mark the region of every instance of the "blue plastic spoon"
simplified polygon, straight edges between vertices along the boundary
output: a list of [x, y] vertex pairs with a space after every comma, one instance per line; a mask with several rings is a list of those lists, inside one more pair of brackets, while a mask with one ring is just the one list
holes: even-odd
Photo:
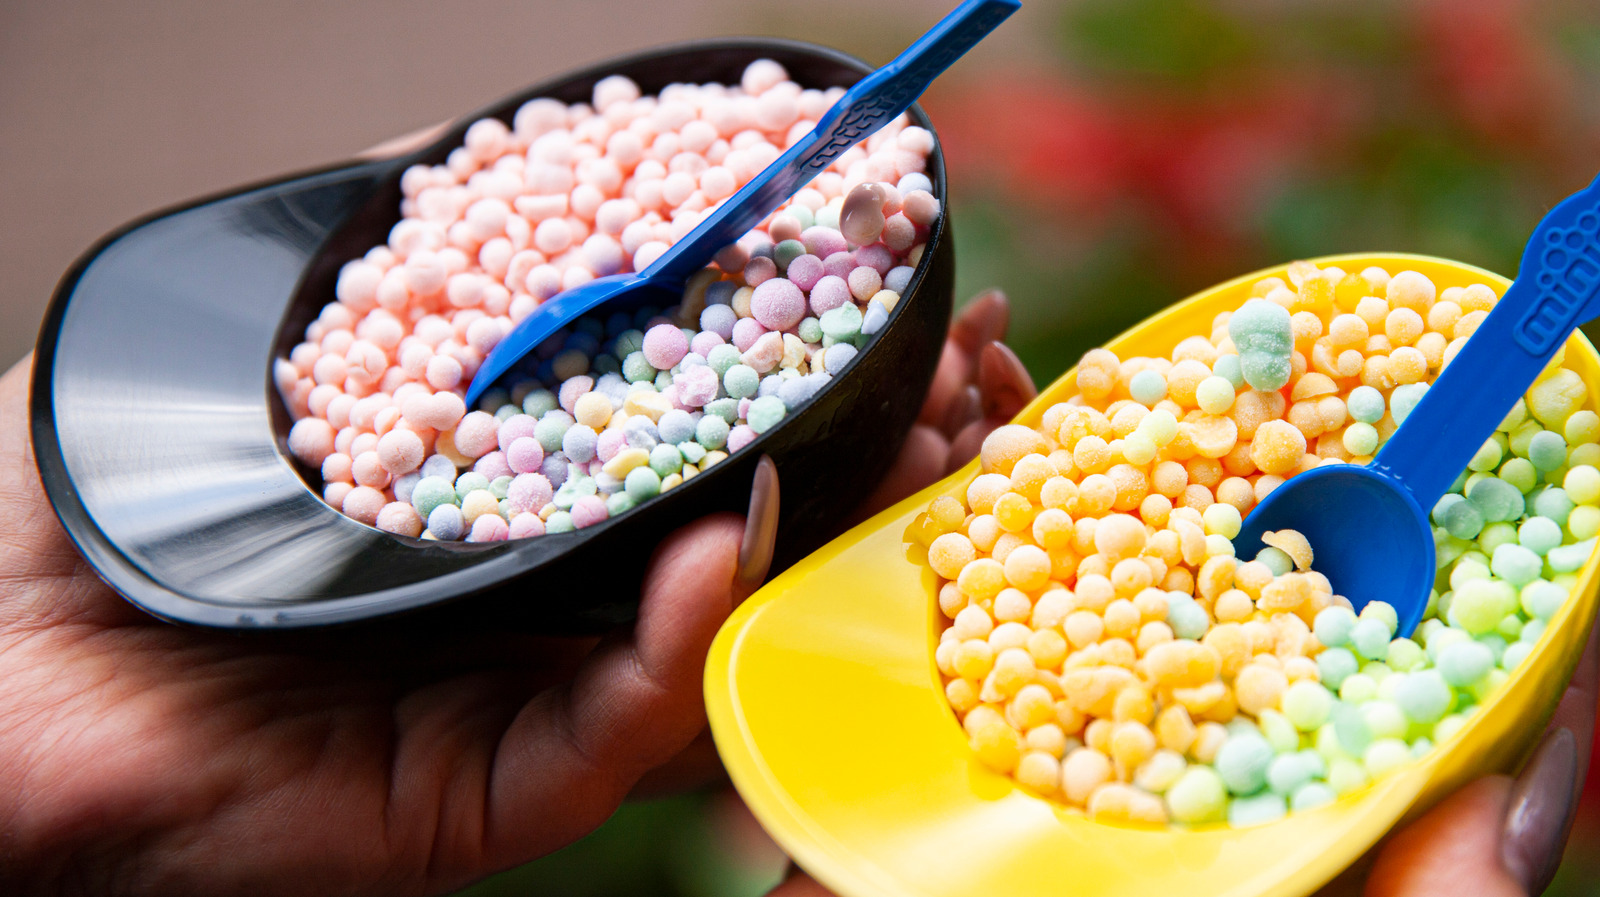
[[966, 0], [890, 63], [864, 77], [821, 117], [814, 129], [785, 152], [643, 271], [601, 277], [546, 300], [524, 319], [490, 353], [476, 373], [466, 394], [466, 405], [473, 406], [484, 391], [547, 338], [571, 322], [602, 305], [625, 299], [631, 303], [655, 302], [664, 306], [675, 303], [683, 292], [687, 278], [708, 265], [715, 255], [773, 212], [839, 156], [909, 108], [934, 79], [1020, 7], [1020, 0]]
[[1236, 544], [1240, 557], [1254, 557], [1263, 533], [1291, 527], [1307, 535], [1315, 555], [1314, 567], [1328, 577], [1335, 590], [1360, 607], [1372, 600], [1385, 600], [1397, 609], [1400, 635], [1409, 636], [1423, 616], [1436, 573], [1435, 547], [1429, 512], [1578, 325], [1600, 314], [1600, 179], [1560, 203], [1536, 227], [1526, 247], [1517, 279], [1368, 466], [1341, 464], [1313, 468], [1284, 482], [1248, 515]]

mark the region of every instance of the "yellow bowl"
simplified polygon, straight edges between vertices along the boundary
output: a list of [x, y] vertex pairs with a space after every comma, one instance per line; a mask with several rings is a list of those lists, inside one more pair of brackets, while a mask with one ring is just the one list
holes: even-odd
[[[1454, 736], [1390, 776], [1324, 807], [1246, 829], [1154, 830], [1103, 825], [1043, 799], [977, 763], [943, 691], [933, 655], [940, 623], [934, 576], [902, 534], [937, 495], [961, 495], [978, 469], [976, 462], [860, 525], [776, 578], [737, 610], [716, 638], [706, 665], [706, 699], [712, 732], [732, 780], [761, 823], [806, 871], [843, 897], [936, 897], [1184, 894], [1297, 895], [1314, 892], [1394, 828], [1475, 777], [1516, 767], [1542, 731], [1571, 674], [1596, 612], [1597, 551], [1582, 568], [1578, 585], [1527, 659]], [[1166, 355], [1183, 337], [1208, 333], [1213, 315], [1243, 303], [1257, 279], [1285, 273], [1280, 266], [1209, 289], [1141, 323], [1107, 344], [1121, 356]], [[1508, 279], [1458, 262], [1397, 253], [1323, 257], [1318, 263], [1357, 271], [1370, 265], [1421, 271], [1442, 288], [1484, 281], [1504, 292]], [[1600, 356], [1580, 333], [1569, 340], [1565, 363], [1585, 378], [1592, 406], [1600, 391]], [[1045, 409], [1076, 392], [1070, 370], [1020, 413], [1014, 422], [1035, 425]]]

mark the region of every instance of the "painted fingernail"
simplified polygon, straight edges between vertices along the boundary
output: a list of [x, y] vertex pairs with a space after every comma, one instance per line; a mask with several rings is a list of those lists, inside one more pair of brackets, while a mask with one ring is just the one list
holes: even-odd
[[752, 485], [745, 530], [741, 542], [735, 579], [735, 585], [743, 598], [754, 592], [766, 579], [774, 554], [780, 507], [779, 481], [775, 465], [769, 456], [763, 455], [758, 461]]
[[1574, 790], [1576, 775], [1576, 739], [1569, 729], [1562, 727], [1554, 730], [1546, 737], [1513, 785], [1501, 839], [1501, 860], [1508, 872], [1531, 894], [1541, 893], [1554, 877], [1575, 812]]
[[951, 401], [941, 428], [946, 437], [953, 437], [969, 424], [980, 418], [982, 410], [982, 400], [977, 386], [969, 384], [955, 394]]
[[978, 385], [982, 401], [982, 412], [985, 417], [1010, 418], [1037, 395], [1037, 391], [1029, 374], [1014, 352], [1001, 342], [989, 342], [979, 355]]
[[958, 344], [968, 353], [977, 353], [984, 345], [1004, 338], [1009, 322], [1009, 302], [1004, 293], [997, 289], [991, 289], [979, 295], [962, 310], [952, 329], [952, 335]]

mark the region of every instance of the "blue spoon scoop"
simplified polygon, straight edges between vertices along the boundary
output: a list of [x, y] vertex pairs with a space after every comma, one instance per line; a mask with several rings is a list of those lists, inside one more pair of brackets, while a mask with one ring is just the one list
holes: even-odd
[[1248, 515], [1236, 543], [1241, 557], [1252, 557], [1261, 548], [1261, 534], [1287, 527], [1303, 532], [1315, 551], [1315, 568], [1327, 576], [1337, 593], [1347, 596], [1358, 608], [1375, 599], [1391, 603], [1399, 615], [1398, 635], [1409, 636], [1423, 617], [1436, 573], [1435, 546], [1428, 513], [1578, 325], [1600, 315], [1600, 184], [1599, 180], [1561, 202], [1536, 227], [1526, 247], [1517, 279], [1368, 466], [1341, 464], [1318, 467], [1295, 476], [1278, 487]]
[[840, 155], [907, 110], [935, 78], [1020, 7], [1020, 0], [966, 0], [891, 62], [861, 79], [823, 115], [814, 128], [643, 271], [601, 277], [550, 298], [521, 321], [490, 353], [476, 373], [465, 395], [466, 404], [471, 408], [486, 389], [546, 339], [587, 312], [619, 300], [672, 304], [681, 296], [688, 278], [708, 265], [715, 255], [772, 213]]

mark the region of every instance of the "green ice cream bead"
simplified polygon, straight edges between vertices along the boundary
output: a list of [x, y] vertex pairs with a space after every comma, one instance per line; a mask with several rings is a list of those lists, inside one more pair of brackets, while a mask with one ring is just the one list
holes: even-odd
[[1347, 411], [1355, 421], [1374, 425], [1383, 418], [1386, 410], [1386, 404], [1383, 394], [1371, 386], [1361, 385], [1352, 390], [1347, 401]]
[[1377, 693], [1377, 682], [1364, 673], [1354, 673], [1344, 678], [1339, 687], [1339, 696], [1342, 702], [1349, 704], [1358, 704], [1373, 699]]
[[1563, 533], [1561, 524], [1549, 517], [1535, 516], [1522, 523], [1517, 532], [1518, 541], [1520, 545], [1541, 556], [1561, 544]]
[[1227, 816], [1229, 825], [1238, 828], [1268, 823], [1284, 817], [1287, 812], [1287, 803], [1284, 795], [1268, 791], [1257, 795], [1237, 798], [1230, 803]]
[[1450, 711], [1453, 701], [1451, 687], [1437, 670], [1424, 670], [1408, 674], [1396, 689], [1394, 698], [1397, 705], [1410, 722], [1429, 724], [1435, 723]]
[[1581, 541], [1595, 536], [1600, 533], [1600, 508], [1592, 505], [1580, 505], [1569, 515], [1566, 525], [1567, 532], [1571, 534], [1573, 538]]
[[1567, 460], [1567, 443], [1559, 433], [1542, 430], [1532, 436], [1529, 442], [1527, 456], [1536, 469], [1542, 473], [1552, 471], [1565, 465]]
[[1474, 471], [1484, 472], [1493, 471], [1501, 462], [1503, 455], [1503, 449], [1495, 439], [1488, 439], [1479, 449], [1468, 463], [1468, 468]]
[[1390, 631], [1383, 621], [1375, 618], [1360, 619], [1351, 631], [1349, 640], [1356, 653], [1365, 659], [1374, 660], [1386, 656], [1390, 637]]
[[1509, 433], [1528, 420], [1528, 411], [1524, 398], [1519, 398], [1497, 427], [1497, 431]]
[[1562, 485], [1569, 498], [1577, 505], [1600, 505], [1600, 470], [1590, 465], [1578, 465], [1570, 468], [1565, 475]]
[[629, 471], [624, 482], [625, 493], [636, 502], [641, 502], [659, 494], [662, 477], [649, 466], [641, 466]]
[[1468, 687], [1483, 677], [1495, 664], [1493, 652], [1487, 647], [1473, 640], [1466, 639], [1446, 645], [1437, 654], [1437, 672], [1448, 685], [1460, 688]]
[[1281, 754], [1274, 758], [1268, 767], [1266, 778], [1269, 789], [1276, 794], [1285, 795], [1291, 794], [1312, 780], [1312, 770], [1298, 753]]
[[1245, 381], [1238, 354], [1224, 354], [1218, 356], [1212, 367], [1213, 374], [1222, 377], [1228, 381], [1235, 390], [1241, 388], [1245, 385]]
[[1404, 764], [1411, 759], [1409, 748], [1404, 740], [1397, 738], [1380, 738], [1368, 747], [1363, 756], [1363, 765], [1369, 775], [1374, 779], [1383, 777]]
[[1567, 592], [1559, 586], [1542, 579], [1527, 584], [1520, 593], [1520, 606], [1531, 618], [1546, 621], [1550, 620], [1567, 598]]
[[1145, 369], [1134, 374], [1128, 381], [1129, 393], [1133, 400], [1148, 407], [1167, 397], [1168, 388], [1167, 380], [1160, 372], [1151, 369]]
[[1366, 702], [1361, 708], [1362, 714], [1374, 738], [1402, 737], [1410, 724], [1406, 715], [1396, 703], [1388, 700], [1379, 699]]
[[1537, 515], [1548, 518], [1560, 525], [1564, 525], [1577, 505], [1563, 488], [1556, 486], [1550, 486], [1539, 491], [1532, 502], [1532, 509]]
[[1574, 447], [1569, 452], [1567, 463], [1569, 467], [1583, 465], [1600, 467], [1600, 445], [1593, 443], [1585, 443]]
[[769, 395], [757, 398], [751, 404], [748, 411], [748, 425], [757, 433], [764, 433], [778, 424], [787, 412], [786, 408], [782, 400], [775, 395]]
[[1291, 557], [1283, 550], [1273, 546], [1266, 546], [1258, 553], [1255, 560], [1266, 565], [1275, 577], [1282, 576], [1294, 570], [1295, 566]]
[[1483, 513], [1478, 506], [1455, 494], [1447, 494], [1445, 498], [1455, 498], [1459, 500], [1445, 505], [1443, 498], [1436, 508], [1443, 505], [1444, 509], [1438, 522], [1452, 536], [1459, 539], [1472, 539], [1477, 537], [1482, 530], [1485, 522]]
[[1567, 443], [1574, 446], [1600, 441], [1600, 414], [1588, 409], [1582, 409], [1572, 414], [1567, 420], [1563, 428], [1563, 435]]
[[683, 464], [683, 456], [676, 446], [666, 443], [661, 443], [652, 448], [649, 455], [649, 467], [662, 478], [681, 472]]
[[1371, 778], [1361, 763], [1349, 759], [1341, 758], [1330, 762], [1328, 778], [1328, 787], [1337, 795], [1342, 796], [1367, 785]]
[[1361, 620], [1374, 619], [1381, 621], [1386, 628], [1388, 635], [1392, 638], [1398, 627], [1398, 613], [1392, 605], [1384, 601], [1374, 599], [1363, 606], [1358, 616]]
[[1228, 802], [1227, 788], [1221, 777], [1212, 768], [1199, 765], [1191, 765], [1169, 789], [1164, 796], [1174, 821], [1188, 825], [1197, 825], [1221, 820], [1225, 815]]
[[1297, 750], [1299, 746], [1299, 734], [1297, 728], [1282, 712], [1265, 707], [1257, 715], [1257, 722], [1262, 734], [1272, 748], [1280, 754]]
[[1321, 782], [1312, 782], [1305, 785], [1294, 793], [1290, 800], [1290, 807], [1295, 812], [1301, 812], [1317, 808], [1331, 803], [1337, 799], [1338, 795], [1330, 786]]
[[1593, 552], [1596, 540], [1592, 537], [1581, 542], [1563, 546], [1553, 549], [1547, 554], [1546, 559], [1551, 569], [1558, 573], [1565, 573], [1577, 571], [1587, 562], [1588, 558]]
[[1517, 487], [1501, 479], [1487, 476], [1471, 486], [1467, 498], [1482, 511], [1484, 518], [1490, 522], [1515, 520], [1522, 516], [1524, 509], [1523, 495]]
[[1498, 626], [1500, 621], [1513, 607], [1513, 594], [1510, 586], [1503, 582], [1485, 579], [1474, 579], [1463, 583], [1456, 588], [1449, 612], [1451, 625], [1457, 625], [1473, 635], [1480, 635], [1491, 632]]
[[1509, 444], [1512, 452], [1519, 457], [1527, 458], [1529, 454], [1529, 449], [1535, 435], [1544, 431], [1543, 427], [1536, 421], [1529, 420], [1524, 422], [1510, 432], [1510, 439]]
[[1298, 731], [1309, 732], [1315, 731], [1328, 720], [1335, 698], [1322, 683], [1308, 680], [1301, 680], [1289, 685], [1281, 700], [1284, 716]]
[[1231, 792], [1237, 795], [1248, 795], [1259, 791], [1265, 784], [1266, 771], [1275, 754], [1267, 740], [1260, 735], [1249, 733], [1237, 733], [1228, 738], [1217, 752], [1213, 765], [1216, 771]]
[[1409, 671], [1426, 662], [1426, 655], [1423, 648], [1409, 638], [1400, 638], [1390, 642], [1386, 662], [1391, 669], [1404, 672]]
[[1491, 568], [1493, 573], [1513, 586], [1519, 588], [1538, 578], [1544, 563], [1538, 554], [1519, 544], [1513, 543], [1504, 543], [1497, 546], [1494, 550]]
[[1346, 648], [1336, 647], [1326, 649], [1319, 654], [1316, 659], [1321, 681], [1330, 688], [1342, 690], [1342, 684], [1351, 676], [1357, 674], [1359, 665], [1353, 653]]
[[1402, 423], [1412, 410], [1420, 403], [1428, 388], [1427, 383], [1413, 383], [1397, 386], [1392, 392], [1390, 398], [1390, 407], [1392, 415], [1397, 424]]
[[1378, 430], [1369, 423], [1358, 421], [1348, 425], [1341, 438], [1344, 448], [1354, 456], [1362, 457], [1374, 454], [1380, 441]]
[[1518, 489], [1524, 495], [1531, 491], [1538, 483], [1538, 472], [1531, 462], [1524, 458], [1511, 458], [1503, 463], [1498, 472], [1499, 478]]
[[817, 318], [808, 316], [801, 321], [797, 329], [797, 334], [802, 341], [813, 344], [819, 342], [822, 336], [822, 331], [820, 323]]
[[1499, 666], [1503, 670], [1508, 672], [1514, 669], [1524, 661], [1534, 648], [1533, 643], [1520, 640], [1509, 645], [1501, 658]]
[[1547, 622], [1542, 619], [1535, 618], [1524, 623], [1518, 637], [1518, 642], [1535, 643], [1547, 629]]
[[1351, 609], [1335, 605], [1320, 610], [1314, 619], [1313, 632], [1317, 639], [1325, 646], [1333, 648], [1345, 645], [1358, 620], [1357, 616]]

